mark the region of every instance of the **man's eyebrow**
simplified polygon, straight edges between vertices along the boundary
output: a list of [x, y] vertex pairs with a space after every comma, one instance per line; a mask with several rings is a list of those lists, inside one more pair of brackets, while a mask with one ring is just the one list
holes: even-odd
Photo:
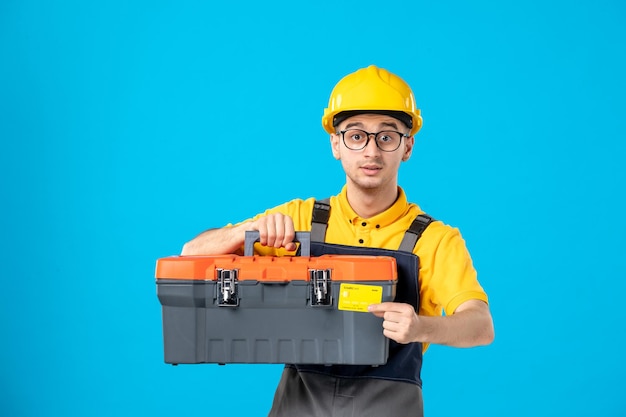
[[381, 125], [384, 126], [391, 127], [397, 130], [398, 130], [398, 127], [396, 123], [394, 122], [382, 122]]
[[[398, 130], [398, 125], [394, 122], [381, 122], [380, 125], [382, 127], [390, 127], [395, 129]], [[357, 127], [362, 128], [364, 127], [363, 123], [359, 122], [350, 122], [352, 123], [348, 123], [345, 127], [345, 129], [348, 129], [353, 127]]]
[[362, 128], [364, 127], [362, 123], [360, 122], [350, 122], [352, 123], [348, 123], [345, 127], [345, 129], [348, 129], [352, 127], [358, 127]]

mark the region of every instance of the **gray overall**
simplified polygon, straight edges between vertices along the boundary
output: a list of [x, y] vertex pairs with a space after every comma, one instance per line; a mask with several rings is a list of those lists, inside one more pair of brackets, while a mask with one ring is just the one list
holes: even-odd
[[[423, 407], [420, 375], [422, 360], [422, 343], [399, 344], [390, 340], [388, 362], [384, 365], [378, 366], [356, 365], [286, 365], [276, 391], [269, 417], [362, 417], [375, 416], [396, 417], [423, 416]], [[406, 233], [398, 250], [357, 247], [324, 243], [326, 227], [330, 213], [328, 200], [315, 202], [311, 235], [311, 257], [326, 254], [391, 256], [396, 258], [398, 270], [398, 281], [395, 302], [411, 304], [417, 311], [419, 304], [419, 288], [418, 279], [419, 259], [412, 252], [416, 242], [433, 219], [425, 215], [418, 215]]]

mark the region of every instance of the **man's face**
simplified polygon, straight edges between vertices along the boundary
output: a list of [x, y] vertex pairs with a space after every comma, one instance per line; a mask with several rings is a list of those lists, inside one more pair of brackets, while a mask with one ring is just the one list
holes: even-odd
[[[341, 161], [347, 177], [348, 184], [366, 190], [382, 189], [388, 187], [397, 187], [397, 176], [400, 163], [409, 159], [413, 147], [414, 137], [406, 137], [402, 138], [399, 148], [394, 151], [386, 152], [378, 148], [372, 134], [368, 144], [362, 150], [352, 150], [347, 148], [343, 141], [341, 133], [331, 135], [331, 143], [333, 156]], [[337, 126], [337, 131], [352, 129], [359, 129], [367, 132], [376, 133], [382, 131], [395, 131], [408, 134], [409, 130], [402, 122], [389, 116], [373, 114], [363, 114], [351, 117], [345, 120]]]

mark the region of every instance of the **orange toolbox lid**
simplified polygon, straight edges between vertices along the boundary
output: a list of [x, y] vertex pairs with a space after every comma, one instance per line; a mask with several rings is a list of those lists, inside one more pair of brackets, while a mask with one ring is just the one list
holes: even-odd
[[397, 281], [396, 259], [392, 257], [381, 256], [323, 255], [318, 257], [286, 256], [281, 257], [267, 256], [218, 255], [216, 256], [176, 256], [157, 259], [156, 274], [156, 279], [181, 280], [194, 280], [213, 281], [217, 280], [216, 270], [238, 270], [238, 280], [253, 280], [263, 282], [277, 282], [306, 281], [310, 280], [309, 270], [332, 270], [332, 281]]

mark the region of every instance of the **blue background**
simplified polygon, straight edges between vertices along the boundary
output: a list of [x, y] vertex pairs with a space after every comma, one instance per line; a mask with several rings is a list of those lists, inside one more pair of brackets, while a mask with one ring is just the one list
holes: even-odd
[[319, 120], [333, 85], [344, 75], [373, 62], [402, 76], [413, 88], [425, 121], [412, 159], [401, 167], [400, 182], [413, 202], [462, 231], [491, 302], [497, 334], [492, 346], [468, 350], [433, 346], [427, 353], [423, 374], [426, 413], [430, 416], [554, 416], [625, 416], [623, 339], [625, 314], [621, 303], [626, 286], [625, 146], [626, 132], [626, 9], [621, 1], [386, 1], [216, 2], [186, 1], [58, 1], [4, 0], [0, 5], [0, 191], [1, 199], [0, 412], [3, 416], [220, 415], [264, 416], [269, 408], [281, 366], [227, 365], [168, 366], [163, 363], [160, 307], [153, 278], [155, 259], [179, 253], [183, 243], [204, 229], [238, 221], [288, 199], [335, 195], [345, 181], [340, 165], [333, 158]]

